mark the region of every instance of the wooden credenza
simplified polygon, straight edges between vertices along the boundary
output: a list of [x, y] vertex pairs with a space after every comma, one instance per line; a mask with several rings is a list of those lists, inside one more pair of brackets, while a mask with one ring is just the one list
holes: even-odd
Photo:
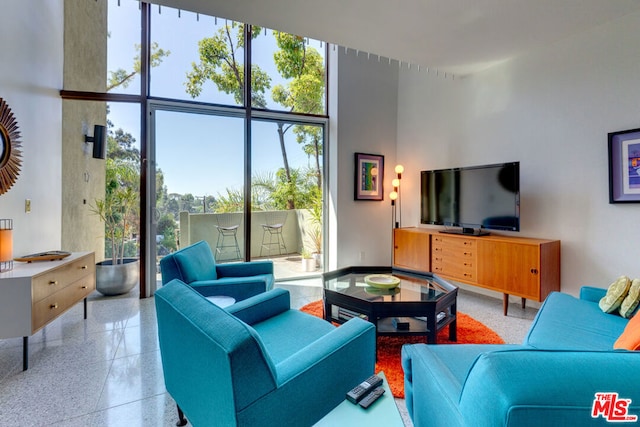
[[394, 230], [394, 267], [412, 270], [433, 272], [445, 278], [503, 293], [503, 312], [507, 315], [509, 295], [520, 296], [524, 307], [526, 299], [542, 302], [551, 291], [560, 291], [560, 240], [552, 240], [493, 235], [479, 236], [448, 234], [440, 233], [436, 230], [420, 228], [400, 228]]
[[93, 252], [77, 252], [62, 260], [27, 263], [14, 262], [14, 269], [0, 274], [0, 339], [23, 337], [23, 370], [28, 369], [28, 338], [77, 303], [84, 300], [84, 318], [87, 318], [87, 303], [86, 298], [95, 288], [95, 257]]

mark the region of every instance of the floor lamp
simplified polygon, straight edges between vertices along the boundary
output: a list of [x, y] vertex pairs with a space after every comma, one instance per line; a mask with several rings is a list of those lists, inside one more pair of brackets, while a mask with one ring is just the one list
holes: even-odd
[[404, 167], [400, 164], [395, 166], [395, 171], [398, 177], [391, 181], [395, 192], [397, 192], [398, 205], [399, 209], [399, 216], [396, 217], [396, 228], [401, 227], [402, 216], [401, 197], [401, 187], [400, 187], [402, 175], [404, 171]]

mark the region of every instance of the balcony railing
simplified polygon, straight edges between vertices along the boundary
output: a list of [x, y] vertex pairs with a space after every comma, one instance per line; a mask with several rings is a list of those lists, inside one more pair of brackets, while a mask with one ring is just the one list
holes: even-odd
[[[309, 210], [304, 209], [299, 210], [275, 211], [256, 211], [251, 213], [251, 251], [252, 259], [285, 257], [299, 261], [302, 252], [314, 253], [318, 251], [315, 246], [314, 233], [319, 227], [311, 221]], [[214, 252], [217, 262], [229, 262], [245, 259], [243, 214], [238, 212], [229, 214], [205, 213], [206, 214], [181, 212], [180, 217], [178, 247], [182, 248], [201, 240], [207, 241]], [[286, 216], [282, 223], [282, 227], [273, 234], [264, 227], [274, 214], [281, 214]], [[232, 232], [221, 231], [226, 235], [221, 237], [220, 224], [224, 224], [225, 229], [236, 226], [235, 237]], [[238, 240], [238, 247], [236, 251], [234, 238]]]

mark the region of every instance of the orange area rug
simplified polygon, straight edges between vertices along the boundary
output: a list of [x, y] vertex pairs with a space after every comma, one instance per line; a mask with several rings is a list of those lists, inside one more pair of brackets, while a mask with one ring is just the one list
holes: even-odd
[[[401, 346], [410, 343], [425, 343], [425, 337], [401, 337], [379, 336], [377, 344], [378, 359], [376, 365], [376, 372], [383, 371], [387, 379], [394, 397], [404, 398], [404, 373], [401, 366]], [[504, 344], [502, 338], [492, 330], [468, 315], [457, 312], [457, 341], [448, 341], [448, 327], [443, 328], [438, 334], [437, 340], [438, 344]], [[324, 318], [324, 308], [322, 299], [303, 306], [300, 310], [319, 317]]]

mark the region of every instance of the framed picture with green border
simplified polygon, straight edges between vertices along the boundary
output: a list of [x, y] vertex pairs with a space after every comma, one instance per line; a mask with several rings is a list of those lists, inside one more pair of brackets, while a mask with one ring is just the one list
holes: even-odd
[[354, 200], [383, 201], [384, 156], [380, 155], [361, 153], [355, 153], [355, 185]]

